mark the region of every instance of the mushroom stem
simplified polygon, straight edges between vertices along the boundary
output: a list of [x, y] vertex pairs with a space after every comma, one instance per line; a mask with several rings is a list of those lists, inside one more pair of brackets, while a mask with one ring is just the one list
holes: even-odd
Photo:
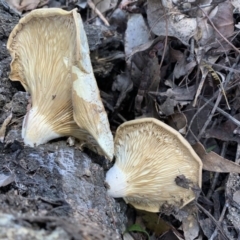
[[110, 187], [107, 191], [109, 195], [115, 198], [121, 198], [125, 196], [126, 196], [127, 190], [127, 185], [126, 174], [115, 164], [107, 173], [105, 182], [111, 182], [111, 189]]

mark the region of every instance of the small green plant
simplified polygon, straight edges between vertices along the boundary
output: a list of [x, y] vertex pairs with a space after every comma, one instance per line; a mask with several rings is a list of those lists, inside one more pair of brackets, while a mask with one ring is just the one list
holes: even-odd
[[140, 232], [146, 234], [148, 238], [148, 240], [150, 240], [150, 237], [147, 231], [146, 231], [138, 224], [134, 224], [132, 225], [126, 229], [127, 230], [123, 233], [132, 232]]
[[208, 153], [215, 149], [216, 145], [214, 145], [206, 149], [207, 154]]

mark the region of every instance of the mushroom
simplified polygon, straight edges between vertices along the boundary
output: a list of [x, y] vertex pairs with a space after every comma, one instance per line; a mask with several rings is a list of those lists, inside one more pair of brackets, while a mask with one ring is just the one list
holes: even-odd
[[[173, 206], [177, 208], [183, 207], [194, 199], [195, 195], [191, 187], [201, 187], [202, 169], [202, 163], [200, 159], [191, 147], [189, 143], [182, 137], [180, 133], [157, 119], [151, 118], [144, 118], [127, 122], [119, 126], [116, 133], [115, 140], [115, 153], [116, 161], [113, 167], [107, 172], [105, 182], [108, 189], [107, 191], [109, 195], [115, 198], [123, 197], [126, 203], [129, 203], [138, 209], [145, 210], [151, 212], [159, 212], [163, 208], [167, 206]], [[176, 183], [178, 178], [182, 179], [184, 177], [191, 186], [181, 187]]]
[[11, 33], [8, 40], [7, 47], [12, 57], [10, 79], [14, 81], [20, 81], [24, 87], [31, 95], [32, 106], [24, 118], [22, 131], [22, 135], [25, 144], [33, 146], [45, 143], [53, 139], [65, 136], [72, 136], [77, 138], [84, 142], [90, 143], [92, 149], [112, 159], [113, 155], [113, 139], [106, 112], [102, 103], [90, 60], [88, 44], [81, 18], [76, 9], [68, 12], [57, 8], [52, 8], [48, 9], [39, 9], [32, 11], [20, 20]]

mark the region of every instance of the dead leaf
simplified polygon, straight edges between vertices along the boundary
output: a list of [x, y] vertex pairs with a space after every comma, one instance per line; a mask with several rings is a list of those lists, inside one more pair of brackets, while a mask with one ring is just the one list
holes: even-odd
[[118, 108], [122, 102], [125, 98], [128, 92], [132, 90], [133, 86], [133, 84], [129, 75], [129, 73], [127, 69], [126, 68], [125, 72], [118, 75], [113, 83], [112, 87], [112, 91], [119, 91], [120, 93], [118, 97], [117, 104], [116, 102], [115, 108]]
[[168, 121], [167, 119], [167, 124], [169, 125], [178, 131], [182, 134], [185, 134], [186, 132], [187, 120], [186, 116], [182, 113], [174, 113], [173, 115], [169, 116]]
[[133, 49], [140, 46], [141, 45], [146, 43], [150, 40], [152, 39], [150, 33], [150, 32], [141, 14], [131, 14], [127, 24], [127, 28], [125, 34], [125, 50], [126, 60], [129, 65], [131, 62], [129, 58], [132, 54]]
[[183, 219], [182, 224], [183, 229], [184, 233], [184, 236], [186, 240], [192, 240], [196, 239], [196, 238], [199, 234], [199, 230], [200, 230], [198, 221], [194, 215], [190, 214], [185, 218]]
[[12, 172], [10, 175], [0, 174], [0, 187], [2, 187], [6, 186], [15, 181], [15, 176]]
[[[232, 35], [233, 35], [234, 29], [233, 8], [230, 2], [223, 2], [223, 3], [219, 3], [215, 8], [204, 8], [204, 12], [201, 17], [197, 17], [198, 32], [195, 36], [195, 39], [198, 40], [198, 44], [205, 47], [205, 49], [206, 53], [209, 49], [214, 48], [220, 48], [222, 52], [223, 51], [230, 50], [231, 46], [227, 43], [222, 38], [209, 22], [208, 17], [212, 22], [218, 31], [226, 38]], [[207, 14], [208, 18], [205, 15], [205, 13]], [[221, 44], [219, 42], [220, 40]]]
[[[227, 120], [227, 121], [221, 124], [220, 125], [207, 130], [206, 131], [204, 135], [205, 138], [215, 138], [224, 141], [234, 141], [240, 143], [240, 136], [236, 135], [238, 131], [237, 130], [237, 125], [232, 122], [231, 120]], [[236, 115], [232, 116], [239, 121], [240, 119], [240, 114], [236, 114]]]
[[139, 217], [140, 215], [142, 219], [144, 224], [150, 231], [154, 232], [156, 236], [159, 236], [166, 232], [170, 230], [170, 226], [162, 219], [157, 215], [159, 214], [149, 212], [141, 211], [142, 210], [137, 210], [137, 213]]
[[111, 27], [115, 28], [118, 32], [123, 33], [125, 32], [127, 24], [127, 16], [126, 12], [122, 10], [119, 8], [117, 8], [112, 14], [109, 20], [109, 22], [111, 26]]
[[240, 190], [236, 191], [233, 195], [233, 199], [239, 206], [240, 204]]
[[[217, 5], [218, 9], [217, 12], [213, 18], [211, 18], [212, 21], [215, 26], [222, 35], [227, 38], [228, 37], [232, 36], [234, 31], [234, 27], [233, 10], [233, 6], [227, 1], [225, 2], [220, 3]], [[223, 38], [216, 32], [215, 33], [216, 38], [221, 39]]]
[[0, 142], [4, 142], [4, 139], [7, 126], [10, 122], [12, 118], [12, 112], [4, 121], [0, 129]]
[[195, 151], [201, 159], [203, 163], [203, 169], [208, 171], [226, 173], [240, 173], [240, 165], [237, 164], [231, 161], [220, 156], [214, 152], [210, 151], [212, 152], [207, 153], [203, 145], [199, 142], [191, 146]]
[[172, 6], [167, 4], [164, 6], [162, 5], [162, 1], [156, 0], [148, 0], [148, 7], [147, 12], [148, 22], [151, 29], [157, 36], [170, 36], [175, 37], [180, 40], [180, 41], [186, 45], [188, 45], [189, 40], [195, 33], [197, 29], [197, 25], [196, 18], [190, 18], [183, 14], [177, 9], [175, 7], [172, 14], [167, 14], [167, 10], [170, 10], [168, 9], [164, 9], [165, 7], [167, 8]]
[[181, 47], [179, 43], [181, 43], [177, 40], [173, 40], [169, 45], [169, 57], [171, 62], [178, 62], [182, 60], [183, 57], [184, 59], [184, 53], [178, 49], [182, 48]]
[[[168, 116], [174, 114], [174, 109], [177, 105], [181, 108], [184, 106], [189, 104], [193, 98], [195, 94], [195, 86], [190, 86], [186, 88], [182, 87], [175, 86], [171, 88], [170, 88], [165, 92], [159, 92], [159, 93], [151, 91], [147, 94], [154, 96], [156, 96], [158, 100], [159, 114]], [[168, 81], [168, 83], [166, 80], [165, 85], [171, 86], [173, 85], [172, 83]]]
[[188, 62], [187, 60], [187, 56], [185, 55], [181, 60], [177, 62], [174, 68], [174, 69], [173, 73], [175, 78], [177, 79], [183, 76], [188, 75], [192, 72], [193, 69], [196, 65], [197, 64], [196, 61], [194, 61]]
[[207, 219], [199, 219], [199, 222], [202, 230], [204, 234], [207, 238], [207, 239], [211, 239], [210, 238], [212, 235], [215, 229], [215, 226], [213, 222], [210, 218], [205, 218]]

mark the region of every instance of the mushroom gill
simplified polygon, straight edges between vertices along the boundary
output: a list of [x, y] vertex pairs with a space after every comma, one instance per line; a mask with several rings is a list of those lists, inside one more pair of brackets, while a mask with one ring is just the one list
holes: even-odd
[[113, 167], [107, 172], [106, 179], [106, 184], [108, 187], [108, 194], [113, 197], [123, 197], [126, 202], [132, 204], [135, 208], [153, 212], [159, 212], [163, 206], [173, 206], [177, 208], [181, 208], [194, 199], [195, 195], [190, 186], [186, 188], [181, 187], [176, 184], [177, 177], [184, 175], [186, 179], [190, 180], [193, 186], [201, 187], [202, 166], [202, 162], [186, 140], [178, 132], [162, 122], [152, 118], [142, 118], [144, 119], [130, 121], [123, 124], [117, 129], [115, 140], [115, 151], [116, 161]]
[[[73, 103], [72, 99], [73, 85], [73, 76], [72, 71], [75, 67], [81, 72], [86, 60], [80, 54], [81, 48], [87, 46], [82, 46], [82, 40], [80, 37], [85, 34], [83, 27], [79, 28], [82, 23], [80, 16], [75, 9], [70, 12], [55, 8], [49, 9], [38, 9], [31, 12], [21, 19], [18, 24], [11, 33], [8, 40], [7, 47], [12, 57], [10, 79], [14, 81], [20, 81], [24, 87], [31, 95], [31, 100], [32, 106], [25, 116], [22, 130], [22, 134], [25, 144], [32, 146], [42, 144], [53, 139], [64, 136], [73, 136], [91, 145], [96, 147], [98, 152], [103, 154], [111, 160], [113, 155], [113, 139], [111, 144], [112, 136], [104, 107], [101, 105], [102, 114], [105, 118], [103, 123], [97, 113], [96, 114], [100, 122], [99, 125], [106, 123], [104, 135], [107, 131], [108, 143], [102, 143], [98, 144], [98, 138], [89, 129], [87, 123], [78, 125], [74, 120], [73, 115]], [[88, 92], [87, 88], [80, 90], [85, 94], [99, 94], [95, 78], [90, 79], [93, 83], [86, 77], [80, 80], [86, 81], [84, 88], [87, 84], [95, 84], [95, 92]], [[97, 117], [91, 115], [93, 112], [77, 112], [77, 115], [89, 114], [88, 118]], [[91, 65], [89, 55], [86, 63]], [[77, 102], [74, 104], [86, 104], [83, 102]], [[99, 97], [98, 101], [102, 102]]]

